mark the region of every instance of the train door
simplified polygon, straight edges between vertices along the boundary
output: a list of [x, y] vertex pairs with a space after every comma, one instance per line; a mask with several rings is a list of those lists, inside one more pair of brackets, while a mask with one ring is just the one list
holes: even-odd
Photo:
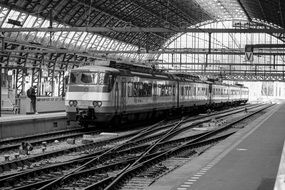
[[176, 107], [176, 103], [175, 88], [175, 82], [173, 81], [169, 86], [169, 88], [171, 88], [170, 94], [171, 93], [170, 95], [172, 96], [172, 100], [171, 103], [172, 101], [172, 106]]
[[212, 93], [213, 89], [212, 84], [209, 84], [209, 92], [208, 96], [209, 100], [209, 104], [213, 103], [212, 102], [212, 98], [213, 92]]
[[121, 104], [120, 109], [121, 107], [121, 112], [127, 111], [126, 110], [126, 78], [122, 78], [121, 87]]
[[[157, 103], [157, 94], [158, 96], [157, 88], [157, 84], [155, 81], [153, 84], [153, 101], [154, 105], [158, 104]], [[157, 106], [153, 106], [155, 107]]]
[[114, 99], [115, 105], [115, 111], [117, 114], [119, 107], [119, 93], [118, 82], [116, 82], [115, 85], [115, 101]]
[[179, 88], [180, 90], [179, 82], [177, 82], [177, 88], [174, 90], [176, 90], [177, 104], [177, 108], [179, 108], [180, 104], [179, 106], [180, 102], [180, 97]]

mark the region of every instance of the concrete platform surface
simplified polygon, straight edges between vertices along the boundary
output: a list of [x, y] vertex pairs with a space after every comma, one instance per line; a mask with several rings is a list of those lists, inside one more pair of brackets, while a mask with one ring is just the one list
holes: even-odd
[[238, 132], [196, 158], [190, 161], [178, 169], [159, 179], [146, 189], [149, 190], [269, 190], [274, 189], [274, 186], [281, 156], [285, 137], [285, 103], [274, 107], [268, 112], [245, 127]]
[[12, 115], [8, 116], [0, 117], [0, 139], [4, 139], [8, 138], [19, 137], [34, 135], [41, 133], [67, 129], [77, 128], [78, 124], [74, 122], [72, 123], [67, 123], [66, 114], [65, 112], [60, 112], [56, 113], [35, 114], [25, 115]]
[[58, 112], [54, 113], [49, 113], [33, 114], [24, 115], [16, 114], [2, 114], [0, 118], [0, 123], [3, 122], [17, 121], [33, 119], [48, 118], [60, 117], [64, 117], [66, 116], [66, 112]]

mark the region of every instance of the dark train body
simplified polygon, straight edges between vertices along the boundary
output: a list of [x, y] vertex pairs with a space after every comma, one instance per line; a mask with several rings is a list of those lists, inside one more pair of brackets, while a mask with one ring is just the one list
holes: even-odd
[[80, 121], [82, 125], [86, 125], [90, 123], [118, 123], [129, 121], [145, 120], [175, 113], [185, 113], [201, 109], [206, 109], [218, 106], [244, 103], [248, 101], [248, 88], [238, 85], [232, 85], [220, 84], [209, 82], [204, 82], [185, 74], [170, 74], [153, 70], [147, 67], [116, 63], [111, 61], [107, 66], [86, 66], [75, 69], [71, 71], [67, 88], [65, 104], [68, 119], [72, 121]]

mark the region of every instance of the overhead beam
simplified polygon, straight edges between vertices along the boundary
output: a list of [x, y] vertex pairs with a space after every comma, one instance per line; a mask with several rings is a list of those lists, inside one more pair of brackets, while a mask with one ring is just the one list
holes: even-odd
[[243, 75], [250, 74], [260, 73], [269, 74], [277, 74], [284, 73], [284, 71], [266, 70], [250, 70], [242, 69], [238, 70], [221, 69], [223, 70], [217, 69], [215, 70], [211, 69], [207, 70], [201, 69], [189, 69], [185, 68], [179, 69], [169, 69], [165, 68], [167, 69], [163, 69], [161, 70], [174, 71], [181, 71], [190, 72], [199, 73], [199, 72], [207, 74], [219, 73], [226, 74], [232, 73], [233, 74], [245, 74]]
[[[50, 49], [32, 50], [34, 49], [28, 50], [30, 49], [24, 50], [5, 50], [0, 52], [1, 53], [60, 53], [77, 54], [81, 56], [84, 56], [94, 58], [101, 58], [97, 56], [99, 55], [97, 54], [122, 54], [120, 53], [127, 54], [209, 54], [209, 53], [208, 49], [202, 48], [193, 48], [175, 49], [177, 50], [170, 48], [172, 49], [154, 50], [148, 50], [148, 52], [145, 50], [134, 51], [132, 50], [128, 51], [128, 50], [115, 51], [111, 50], [97, 50], [79, 51], [75, 50], [55, 49]], [[221, 48], [217, 49], [211, 49], [211, 54], [220, 55], [244, 55], [245, 53], [243, 48], [243, 51], [240, 49], [226, 49]], [[254, 55], [258, 56], [263, 55], [268, 55], [285, 56], [285, 52], [284, 52], [276, 50], [275, 51], [267, 52], [266, 51], [260, 52], [254, 52]]]
[[245, 44], [245, 49], [249, 49], [262, 48], [285, 48], [285, 44], [247, 44], [246, 46]]
[[[269, 66], [273, 67], [274, 64], [266, 63], [249, 63], [243, 62], [245, 63], [207, 63], [207, 67], [218, 66], [232, 66], [230, 67], [239, 66], [256, 67], [262, 67], [266, 66], [271, 67]], [[202, 62], [197, 63], [193, 63], [187, 62], [188, 63], [172, 62], [162, 62], [164, 63], [159, 63], [159, 65], [172, 65], [185, 67], [186, 66], [196, 65], [200, 65], [204, 66], [206, 64]], [[285, 64], [276, 64], [275, 67], [285, 67]]]
[[152, 27], [153, 28], [133, 27], [80, 27], [58, 28], [34, 28], [24, 27], [22, 28], [0, 28], [0, 32], [140, 32], [171, 33], [185, 32], [198, 33], [266, 33], [270, 34], [277, 33], [285, 33], [285, 29], [271, 28], [264, 28], [260, 29], [256, 28], [245, 29], [239, 28], [225, 29], [203, 28], [164, 28], [156, 27], [158, 28]]

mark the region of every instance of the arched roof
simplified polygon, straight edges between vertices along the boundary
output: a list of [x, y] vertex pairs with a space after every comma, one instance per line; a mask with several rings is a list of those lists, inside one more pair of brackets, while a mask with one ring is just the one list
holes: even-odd
[[285, 1], [283, 0], [238, 0], [243, 6], [245, 10], [248, 14], [250, 18], [254, 18], [265, 21], [269, 23], [272, 23], [284, 28], [285, 24]]
[[[20, 12], [20, 14], [14, 14], [13, 19], [20, 21], [23, 26], [38, 27], [45, 27], [49, 26], [49, 21], [53, 20], [53, 27], [79, 27], [83, 26], [98, 27], [122, 27], [126, 26], [143, 27], [160, 27], [169, 28], [190, 27], [208, 21], [223, 19], [239, 19], [258, 20], [265, 22], [272, 23], [279, 27], [284, 28], [285, 2], [281, 0], [188, 0], [87, 0], [0, 0], [1, 11], [0, 16], [0, 26], [3, 27], [13, 9]], [[80, 50], [84, 51], [93, 50], [112, 50], [116, 51], [125, 50], [136, 50], [140, 48], [155, 50], [162, 48], [165, 43], [176, 36], [177, 32], [157, 33], [151, 32], [147, 33], [113, 32], [90, 33], [82, 32], [66, 32], [56, 33], [52, 35], [53, 45], [57, 48], [65, 48], [69, 50]], [[48, 44], [49, 32], [28, 32], [22, 35], [14, 32], [6, 35], [16, 40], [20, 39], [31, 43], [35, 42], [37, 45]], [[126, 56], [137, 58], [139, 55], [127, 54]]]
[[[61, 24], [75, 27], [86, 26], [97, 27], [95, 26], [112, 27], [137, 26], [138, 27], [163, 27], [168, 26], [173, 27], [190, 26], [213, 18], [196, 3], [190, 0], [187, 4], [188, 8], [183, 7], [178, 1], [154, 0], [82, 0], [25, 0], [20, 1], [10, 0], [6, 0], [4, 1], [0, 1], [0, 5], [6, 6], [16, 10], [22, 11], [28, 14], [36, 15], [45, 18], [51, 19]], [[173, 33], [130, 33], [104, 32], [106, 33], [98, 33], [103, 36], [130, 44], [151, 49], [157, 49], [169, 38], [175, 34]]]

